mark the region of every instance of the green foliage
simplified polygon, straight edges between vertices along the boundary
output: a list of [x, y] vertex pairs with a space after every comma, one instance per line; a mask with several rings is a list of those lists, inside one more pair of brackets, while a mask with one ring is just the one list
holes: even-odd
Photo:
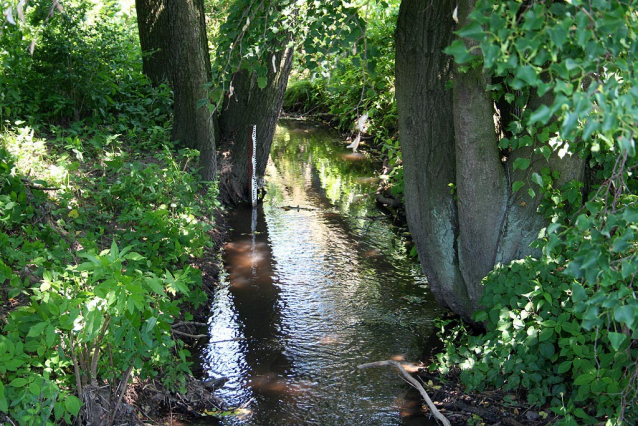
[[80, 120], [93, 124], [115, 123], [122, 132], [136, 132], [156, 121], [168, 121], [169, 93], [166, 87], [153, 88], [141, 71], [140, 50], [132, 18], [122, 15], [116, 1], [107, 1], [99, 8], [87, 0], [64, 1], [63, 13], [53, 7], [50, 1], [27, 2], [24, 24], [19, 19], [16, 26], [6, 25], [0, 35], [0, 44], [4, 45], [0, 53], [0, 121], [3, 125], [18, 120], [28, 120], [33, 124], [44, 120], [63, 124]]
[[[69, 156], [68, 136], [48, 141], [60, 153], [55, 165], [44, 160], [52, 153], [32, 148], [40, 146], [30, 131], [2, 135], [0, 149], [0, 288], [9, 301], [22, 300], [22, 304], [10, 313], [0, 336], [0, 410], [22, 425], [71, 423], [82, 403], [73, 393], [95, 380], [117, 386], [123, 372], [132, 366], [137, 377], [161, 379], [169, 388], [178, 389], [183, 385], [184, 374], [189, 372], [188, 352], [180, 341], [173, 338], [170, 327], [176, 318], [190, 318], [183, 311], [184, 301], [196, 306], [206, 300], [201, 288], [201, 273], [189, 265], [209, 244], [212, 210], [218, 207], [214, 186], [207, 193], [196, 172], [187, 166], [197, 158], [197, 153], [187, 150], [173, 156], [166, 146], [153, 157], [131, 161], [140, 154], [126, 148], [120, 141], [94, 130], [99, 136], [89, 134], [91, 144], [79, 134]], [[18, 165], [28, 168], [34, 162], [38, 164], [37, 175], [50, 176], [50, 181], [26, 180]], [[59, 189], [51, 197], [36, 188], [57, 185]], [[98, 176], [84, 177], [97, 172]]]
[[[354, 47], [347, 51], [340, 52], [332, 59], [318, 62], [324, 65], [318, 67], [304, 56], [294, 63], [293, 80], [286, 93], [285, 110], [306, 113], [318, 112], [326, 113], [335, 118], [335, 124], [340, 130], [349, 131], [353, 129], [357, 120], [366, 113], [369, 117], [366, 132], [374, 137], [374, 145], [381, 148], [388, 158], [392, 193], [398, 196], [403, 194], [403, 172], [397, 132], [398, 116], [394, 94], [394, 35], [399, 5], [399, 1], [381, 2], [374, 1], [361, 5], [358, 11], [363, 31], [354, 39]], [[315, 49], [304, 44], [304, 53], [314, 59]]]
[[217, 50], [213, 63], [213, 81], [211, 85], [211, 111], [219, 108], [224, 96], [234, 93], [233, 76], [237, 71], [246, 70], [251, 74], [260, 89], [265, 88], [280, 65], [273, 63], [273, 54], [287, 47], [292, 47], [303, 51], [303, 66], [317, 72], [328, 69], [361, 38], [365, 25], [358, 12], [358, 5], [342, 1], [330, 2], [281, 0], [256, 3], [248, 0], [234, 0], [225, 14], [214, 8], [215, 20], [224, 22], [209, 30]]
[[295, 80], [290, 83], [287, 88], [284, 96], [283, 109], [289, 112], [296, 112], [307, 113], [317, 109], [317, 108], [321, 103], [321, 90], [315, 82], [308, 80]]
[[557, 173], [548, 167], [532, 167], [530, 158], [516, 158], [512, 168], [527, 171], [526, 181], [513, 182], [514, 192], [528, 184], [530, 197], [541, 196], [540, 210], [551, 224], [544, 229], [536, 246], [543, 252], [538, 259], [529, 258], [496, 268], [484, 281], [483, 309], [473, 317], [488, 329], [485, 335], [463, 339], [463, 345], [449, 344], [439, 360], [443, 371], [458, 366], [465, 383], [474, 390], [494, 385], [510, 391], [524, 389], [530, 404], [549, 404], [564, 424], [592, 423], [607, 418], [613, 424], [634, 424], [638, 419], [636, 410], [638, 366], [638, 297], [635, 284], [637, 261], [636, 155], [633, 136], [638, 117], [636, 79], [636, 4], [632, 2], [536, 2], [532, 3], [479, 1], [469, 24], [457, 34], [478, 41], [480, 49], [468, 50], [464, 41], [458, 40], [446, 50], [459, 62], [481, 63], [496, 83], [489, 87], [498, 103], [501, 99], [522, 109], [535, 97], [542, 100], [536, 108], [525, 108], [520, 117], [513, 119], [499, 147], [508, 151], [531, 145], [538, 162], [556, 155], [586, 155], [596, 176], [589, 195], [582, 182], [572, 182], [556, 188]]

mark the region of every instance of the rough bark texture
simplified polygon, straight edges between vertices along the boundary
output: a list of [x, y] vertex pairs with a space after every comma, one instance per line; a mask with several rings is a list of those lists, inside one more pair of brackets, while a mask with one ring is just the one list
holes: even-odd
[[172, 77], [170, 63], [170, 35], [169, 20], [167, 10], [167, 0], [136, 0], [137, 19], [139, 31], [140, 45], [143, 53], [143, 71], [151, 80], [156, 85], [166, 81], [170, 82]]
[[224, 104], [219, 119], [222, 148], [223, 164], [220, 171], [220, 189], [222, 200], [228, 204], [237, 204], [250, 199], [250, 179], [249, 172], [251, 159], [252, 125], [257, 125], [257, 176], [263, 178], [278, 118], [283, 104], [283, 99], [292, 65], [293, 50], [284, 45], [276, 48], [275, 59], [276, 69], [273, 68], [272, 61], [268, 63], [267, 86], [261, 90], [257, 85], [257, 76], [253, 73], [243, 70], [234, 75], [233, 80], [234, 94]]
[[170, 23], [172, 84], [174, 93], [174, 119], [172, 139], [179, 142], [184, 146], [200, 150], [200, 165], [202, 177], [206, 180], [213, 181], [216, 177], [215, 124], [212, 115], [206, 107], [197, 108], [198, 100], [207, 98], [207, 93], [203, 85], [211, 80], [211, 69], [206, 32], [203, 0], [168, 1], [167, 8]]
[[[542, 156], [532, 155], [532, 147], [515, 150], [504, 164], [499, 157], [493, 102], [485, 90], [488, 80], [481, 70], [471, 69], [463, 73], [453, 66], [452, 60], [441, 51], [453, 41], [455, 25], [451, 14], [458, 3], [459, 27], [467, 23], [467, 16], [474, 6], [475, 0], [402, 0], [396, 32], [396, 91], [399, 119], [401, 148], [403, 153], [407, 219], [416, 244], [422, 266], [437, 300], [468, 320], [478, 307], [482, 291], [481, 280], [498, 262], [505, 263], [536, 253], [529, 247], [547, 221], [536, 212], [541, 198], [531, 199], [524, 190], [513, 194], [510, 186], [517, 180], [528, 181], [532, 173], [546, 167], [559, 171], [562, 177], [556, 185], [583, 177], [584, 161], [576, 156], [560, 159], [554, 152], [548, 161]], [[515, 159], [520, 157], [531, 158], [531, 166], [526, 170], [511, 170]], [[533, 109], [552, 100], [531, 95], [527, 107]], [[445, 85], [453, 78], [454, 90], [446, 90]], [[456, 197], [450, 193], [449, 183], [456, 186]]]
[[[479, 283], [493, 268], [502, 225], [506, 211], [507, 185], [504, 168], [499, 155], [497, 135], [495, 130], [493, 100], [485, 88], [489, 81], [480, 68], [473, 68], [461, 73], [455, 66], [454, 81], [454, 121], [456, 145], [456, 181], [459, 233], [458, 247], [459, 265], [473, 306], [478, 306], [483, 287], [470, 284]], [[458, 13], [460, 19], [459, 28], [468, 24], [467, 15], [474, 7], [475, 0], [460, 1]], [[466, 46], [471, 47], [477, 42], [465, 40]]]
[[473, 309], [463, 277], [459, 269], [456, 245], [458, 230], [457, 207], [449, 185], [455, 182], [455, 146], [452, 91], [444, 88], [452, 76], [452, 62], [450, 57], [442, 53], [443, 49], [452, 42], [454, 25], [452, 14], [457, 1], [451, 0], [436, 0], [429, 2], [418, 0], [403, 0], [400, 7], [396, 36], [396, 93], [399, 116], [400, 140], [404, 164], [406, 209], [408, 223], [415, 240], [420, 260], [433, 292], [439, 303], [465, 315]]

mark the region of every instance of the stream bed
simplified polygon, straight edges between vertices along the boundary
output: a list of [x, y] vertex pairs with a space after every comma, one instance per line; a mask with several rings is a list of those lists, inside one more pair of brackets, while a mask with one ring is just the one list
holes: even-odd
[[[388, 368], [357, 370], [357, 364], [394, 358], [415, 363], [422, 360], [435, 333], [433, 320], [442, 312], [430, 294], [418, 263], [407, 254], [403, 231], [395, 229], [374, 205], [374, 192], [377, 186], [372, 166], [365, 156], [346, 149], [337, 136], [319, 125], [304, 121], [282, 120], [275, 135], [266, 177], [267, 194], [263, 203], [255, 211], [238, 209], [230, 213], [231, 232], [224, 250], [225, 272], [212, 304], [209, 330], [211, 337], [201, 356], [205, 377], [228, 377], [228, 383], [215, 394], [234, 406], [246, 405], [245, 415], [196, 424], [249, 425], [432, 425], [437, 424], [421, 415], [421, 397]], [[251, 222], [257, 232], [251, 233]]]

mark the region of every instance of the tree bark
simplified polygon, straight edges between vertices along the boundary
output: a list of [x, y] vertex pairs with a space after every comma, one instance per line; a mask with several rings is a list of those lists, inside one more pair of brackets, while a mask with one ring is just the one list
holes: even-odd
[[165, 82], [171, 82], [172, 74], [170, 62], [171, 49], [170, 44], [171, 37], [170, 36], [169, 19], [167, 11], [167, 0], [136, 0], [137, 19], [139, 32], [140, 44], [143, 54], [143, 71], [155, 85]]
[[[573, 179], [582, 179], [585, 161], [577, 156], [561, 158], [554, 152], [548, 161], [542, 156], [533, 154], [533, 147], [520, 148], [511, 153], [506, 162], [501, 161], [498, 148], [498, 138], [494, 122], [494, 104], [485, 89], [489, 81], [480, 69], [470, 69], [462, 73], [442, 51], [454, 38], [453, 9], [458, 5], [459, 28], [467, 23], [468, 15], [474, 7], [475, 0], [434, 0], [428, 3], [417, 0], [403, 0], [400, 7], [396, 36], [396, 92], [399, 120], [401, 149], [403, 153], [406, 209], [408, 224], [415, 241], [420, 260], [433, 292], [439, 302], [468, 320], [479, 306], [482, 293], [481, 281], [497, 263], [507, 263], [536, 253], [530, 246], [547, 222], [537, 211], [541, 197], [529, 198], [527, 191], [511, 192], [512, 182], [520, 180], [529, 182], [529, 176], [545, 167], [559, 171], [561, 178], [555, 183], [557, 187]], [[512, 165], [518, 157], [531, 158], [531, 166], [526, 170], [513, 170]], [[531, 95], [527, 107], [533, 109], [551, 100]], [[455, 195], [450, 192], [450, 183], [455, 187]], [[451, 80], [454, 89], [445, 89]], [[469, 48], [472, 41], [464, 40]]]
[[[504, 168], [498, 150], [498, 141], [494, 121], [494, 103], [486, 89], [489, 79], [479, 67], [460, 72], [456, 64], [453, 80], [456, 163], [456, 185], [459, 231], [457, 246], [460, 268], [473, 306], [478, 306], [482, 291], [482, 286], [471, 284], [478, 283], [493, 269], [502, 225], [506, 211], [507, 185]], [[476, 0], [458, 2], [459, 27], [463, 27], [469, 23], [467, 16], [474, 7]], [[465, 39], [465, 44], [469, 48], [477, 44], [474, 40]]]
[[216, 177], [217, 167], [215, 145], [215, 125], [213, 117], [206, 107], [197, 107], [199, 100], [208, 98], [204, 84], [211, 81], [211, 68], [206, 31], [204, 8], [203, 0], [168, 1], [171, 41], [171, 57], [172, 79], [174, 95], [174, 119], [172, 139], [179, 142], [184, 146], [200, 150], [200, 173], [204, 180], [213, 181]]
[[[250, 178], [249, 173], [251, 160], [252, 132], [252, 125], [257, 125], [257, 146], [256, 157], [257, 163], [256, 176], [263, 178], [277, 122], [283, 103], [283, 99], [292, 65], [293, 49], [286, 46], [291, 39], [287, 38], [279, 45], [269, 51], [274, 52], [274, 61], [268, 63], [267, 85], [263, 90], [258, 87], [256, 73], [245, 70], [238, 71], [233, 77], [234, 94], [226, 98], [220, 114], [219, 121], [223, 158], [220, 173], [220, 192], [222, 200], [227, 204], [233, 205], [250, 200]], [[273, 56], [268, 54], [268, 59]]]
[[204, 84], [211, 81], [211, 67], [208, 47], [203, 0], [182, 0], [178, 1], [158, 0], [136, 0], [141, 47], [144, 54], [144, 72], [155, 83], [169, 81], [174, 93], [173, 122], [172, 139], [189, 148], [200, 150], [200, 174], [205, 181], [215, 181], [217, 172], [216, 149], [215, 144], [217, 132], [215, 120], [206, 107], [197, 107], [199, 100], [208, 98]]
[[467, 318], [473, 308], [460, 267], [456, 246], [459, 230], [456, 201], [449, 185], [456, 182], [456, 163], [452, 91], [445, 88], [452, 76], [453, 66], [452, 58], [441, 51], [452, 42], [454, 25], [452, 16], [456, 1], [450, 0], [435, 0], [429, 3], [418, 0], [403, 0], [400, 7], [396, 33], [396, 93], [399, 118], [400, 141], [404, 166], [406, 211], [408, 224], [415, 241], [420, 261], [434, 295], [440, 303]]

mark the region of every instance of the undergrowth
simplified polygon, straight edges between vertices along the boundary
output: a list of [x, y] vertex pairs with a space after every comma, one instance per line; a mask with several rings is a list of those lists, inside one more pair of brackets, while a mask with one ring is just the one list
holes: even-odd
[[36, 426], [87, 421], [83, 408], [92, 390], [108, 388], [112, 398], [112, 411], [132, 378], [159, 380], [169, 390], [182, 390], [189, 370], [188, 349], [171, 332], [175, 321], [191, 319], [187, 308], [200, 306], [205, 300], [200, 270], [192, 266], [211, 246], [214, 210], [218, 207], [216, 185], [201, 181], [194, 169], [199, 152], [177, 149], [170, 142], [172, 94], [166, 86], [153, 87], [142, 73], [134, 20], [120, 12], [116, 1], [106, 1], [97, 6], [84, 0], [64, 2], [64, 13], [50, 13], [50, 2], [30, 2], [26, 22], [3, 28], [0, 37], [4, 48], [0, 54], [0, 368], [0, 422]]
[[0, 141], [0, 279], [3, 327], [0, 337], [0, 410], [19, 424], [38, 425], [72, 421], [79, 413], [84, 387], [108, 384], [115, 390], [127, 371], [141, 378], [159, 378], [168, 388], [176, 390], [183, 386], [184, 375], [189, 372], [188, 351], [171, 333], [171, 325], [177, 318], [189, 320], [189, 314], [179, 307], [186, 302], [196, 306], [205, 300], [200, 271], [189, 265], [210, 246], [213, 210], [217, 207], [215, 187], [200, 181], [191, 166], [198, 154], [188, 149], [175, 154], [170, 146], [157, 144], [148, 152], [149, 143], [137, 146], [103, 129], [94, 128], [85, 135], [76, 129], [44, 139], [36, 137], [31, 128], [17, 128], [3, 132]]

